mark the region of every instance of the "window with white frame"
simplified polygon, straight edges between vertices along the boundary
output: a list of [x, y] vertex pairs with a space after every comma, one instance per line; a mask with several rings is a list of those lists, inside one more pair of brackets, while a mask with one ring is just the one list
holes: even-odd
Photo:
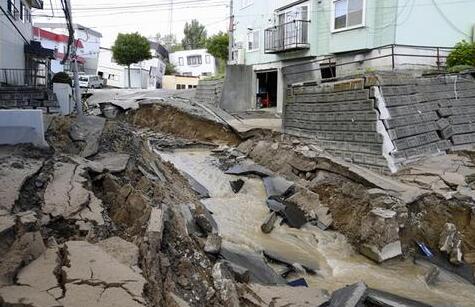
[[190, 65], [201, 65], [202, 63], [202, 56], [200, 55], [192, 55], [187, 57], [187, 64]]
[[333, 0], [334, 11], [333, 30], [340, 30], [349, 29], [365, 25], [364, 24], [364, 18], [365, 4], [366, 0]]
[[259, 31], [257, 30], [255, 30], [248, 33], [248, 51], [254, 51], [259, 49]]
[[183, 57], [179, 57], [178, 61], [178, 65], [180, 66], [184, 66], [184, 58]]
[[244, 8], [253, 4], [253, 0], [241, 0], [241, 8]]

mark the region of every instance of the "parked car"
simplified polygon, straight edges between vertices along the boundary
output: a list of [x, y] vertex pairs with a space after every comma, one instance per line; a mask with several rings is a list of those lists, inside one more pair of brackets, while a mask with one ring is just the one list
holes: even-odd
[[79, 76], [79, 86], [82, 88], [101, 88], [103, 87], [103, 83], [102, 79], [98, 76], [94, 75], [81, 75], [83, 76]]

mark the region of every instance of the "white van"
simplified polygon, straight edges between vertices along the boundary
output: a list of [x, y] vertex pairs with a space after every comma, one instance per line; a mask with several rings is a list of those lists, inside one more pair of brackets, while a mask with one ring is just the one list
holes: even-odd
[[103, 87], [103, 83], [101, 78], [99, 76], [93, 75], [83, 75], [79, 76], [79, 86], [82, 88], [101, 88]]

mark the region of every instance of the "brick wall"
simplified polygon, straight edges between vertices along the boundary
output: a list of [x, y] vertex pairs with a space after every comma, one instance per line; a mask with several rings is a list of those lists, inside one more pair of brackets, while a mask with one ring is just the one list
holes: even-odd
[[311, 84], [294, 86], [289, 89], [284, 111], [284, 128], [287, 133], [312, 138], [315, 142], [333, 155], [380, 172], [395, 171], [403, 164], [424, 156], [445, 152], [450, 149], [456, 149], [475, 145], [475, 80], [469, 75], [426, 77], [415, 78], [411, 75], [402, 73], [379, 73], [360, 78], [323, 84]]

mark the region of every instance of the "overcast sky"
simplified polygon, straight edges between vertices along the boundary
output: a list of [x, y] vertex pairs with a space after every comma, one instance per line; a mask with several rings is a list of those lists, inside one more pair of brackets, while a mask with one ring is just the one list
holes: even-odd
[[[101, 32], [103, 36], [101, 46], [110, 47], [114, 41], [118, 33], [138, 32], [145, 36], [150, 37], [158, 33], [167, 34], [170, 30], [170, 0], [102, 0], [98, 1], [90, 0], [71, 0], [74, 22]], [[227, 30], [229, 10], [228, 1], [224, 0], [173, 0], [174, 4], [172, 31], [180, 41], [183, 36], [183, 28], [185, 23], [193, 19], [197, 19], [207, 27], [208, 35]], [[63, 15], [60, 10], [61, 4], [60, 0], [44, 0], [44, 10], [34, 12], [35, 15], [45, 15], [49, 17], [35, 17], [34, 21], [39, 22], [49, 21], [54, 22], [60, 22], [64, 21]]]

